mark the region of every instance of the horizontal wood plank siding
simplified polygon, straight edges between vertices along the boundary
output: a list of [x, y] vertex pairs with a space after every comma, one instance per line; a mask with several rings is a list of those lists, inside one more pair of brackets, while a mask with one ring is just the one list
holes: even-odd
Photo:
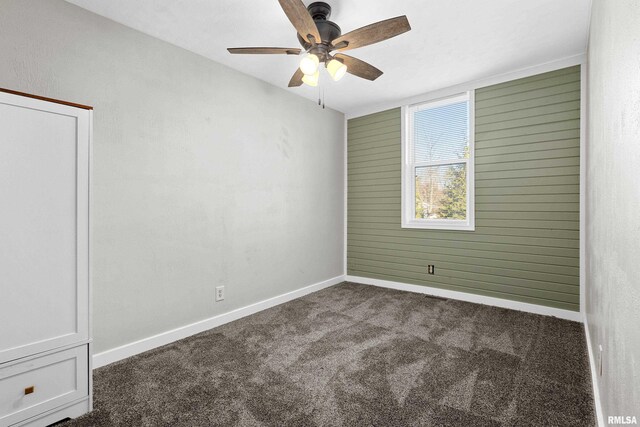
[[[576, 66], [476, 90], [475, 99], [475, 151], [476, 161], [475, 192], [476, 230], [472, 232], [411, 229], [401, 229], [401, 109], [395, 109], [348, 120], [348, 223], [347, 272], [351, 275], [429, 286], [570, 310], [579, 311], [579, 245], [580, 67]], [[427, 275], [427, 264], [435, 264], [435, 275]]]

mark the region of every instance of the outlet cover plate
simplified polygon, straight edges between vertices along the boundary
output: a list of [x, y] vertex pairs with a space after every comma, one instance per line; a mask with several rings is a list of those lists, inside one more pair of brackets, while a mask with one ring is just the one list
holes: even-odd
[[219, 286], [215, 288], [215, 301], [217, 302], [221, 301], [225, 299], [225, 287], [223, 286]]

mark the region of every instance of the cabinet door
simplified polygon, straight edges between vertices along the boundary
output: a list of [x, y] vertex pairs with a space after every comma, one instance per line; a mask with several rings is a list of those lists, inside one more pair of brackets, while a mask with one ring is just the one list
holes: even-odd
[[83, 341], [88, 339], [88, 230], [90, 111], [68, 106], [0, 92], [0, 363], [50, 349]]

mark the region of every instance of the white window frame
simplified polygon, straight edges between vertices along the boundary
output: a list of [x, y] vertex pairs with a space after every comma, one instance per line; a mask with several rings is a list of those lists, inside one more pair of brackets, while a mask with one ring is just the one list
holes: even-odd
[[[401, 199], [402, 209], [402, 215], [401, 228], [408, 228], [473, 231], [475, 230], [475, 149], [474, 133], [475, 135], [474, 109], [475, 99], [473, 90], [445, 98], [432, 100], [402, 107], [401, 137], [402, 141], [402, 195]], [[433, 162], [413, 162], [413, 114], [423, 109], [432, 108], [468, 100], [468, 127], [469, 159]], [[447, 165], [466, 163], [467, 183], [467, 207], [466, 220], [442, 219], [415, 219], [415, 167]]]

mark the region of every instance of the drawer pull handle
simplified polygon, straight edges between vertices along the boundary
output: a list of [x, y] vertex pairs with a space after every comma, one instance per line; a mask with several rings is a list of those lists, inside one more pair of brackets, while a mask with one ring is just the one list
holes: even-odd
[[35, 388], [33, 387], [35, 386], [29, 386], [31, 387], [26, 387], [24, 390], [24, 394], [27, 395], [34, 393]]

